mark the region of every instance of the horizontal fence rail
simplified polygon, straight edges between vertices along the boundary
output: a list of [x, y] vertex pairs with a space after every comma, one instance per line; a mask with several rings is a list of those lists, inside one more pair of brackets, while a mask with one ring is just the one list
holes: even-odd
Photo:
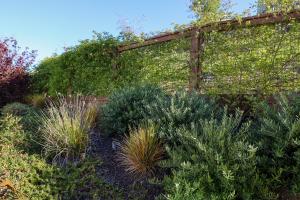
[[241, 19], [237, 19], [227, 20], [215, 23], [211, 23], [200, 27], [190, 27], [182, 30], [169, 33], [166, 33], [155, 36], [145, 40], [142, 42], [137, 42], [126, 45], [121, 45], [117, 48], [119, 53], [130, 50], [156, 44], [170, 41], [178, 39], [184, 37], [192, 37], [193, 32], [197, 31], [204, 32], [209, 32], [215, 30], [221, 31], [225, 31], [231, 28], [237, 27], [254, 26], [271, 24], [284, 22], [289, 21], [295, 19], [300, 20], [300, 10], [295, 10], [286, 14], [278, 12], [279, 13], [269, 13], [255, 16], [245, 17]]

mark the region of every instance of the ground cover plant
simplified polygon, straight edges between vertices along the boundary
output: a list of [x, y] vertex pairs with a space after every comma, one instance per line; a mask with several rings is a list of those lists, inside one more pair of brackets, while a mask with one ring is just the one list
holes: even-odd
[[[243, 113], [238, 110], [229, 113], [226, 108], [218, 108], [218, 105], [200, 95], [178, 91], [177, 93], [165, 95], [163, 99], [156, 97], [156, 101], [147, 104], [149, 109], [151, 105], [157, 109], [159, 104], [165, 111], [156, 111], [156, 120], [150, 120], [151, 125], [145, 126], [145, 121], [149, 121], [150, 114], [140, 116], [149, 116], [137, 121], [138, 127], [130, 130], [125, 138], [115, 135], [111, 135], [121, 141], [121, 146], [116, 149], [117, 162], [120, 166], [124, 166], [125, 173], [134, 174], [136, 184], [139, 185], [139, 180], [143, 180], [139, 187], [145, 188], [145, 184], [152, 184], [164, 188], [164, 192], [160, 191], [160, 199], [275, 199], [284, 198], [299, 193], [299, 144], [299, 114], [300, 110], [298, 94], [284, 95], [270, 102], [266, 101], [257, 111], [256, 119], [252, 121], [243, 118]], [[121, 199], [125, 198], [120, 190], [115, 188], [95, 174], [102, 168], [101, 157], [88, 156], [80, 159], [74, 163], [75, 159], [69, 159], [69, 163], [62, 167], [50, 163], [54, 155], [47, 160], [41, 156], [40, 152], [28, 150], [33, 141], [26, 139], [30, 129], [23, 129], [22, 117], [33, 107], [20, 104], [13, 104], [5, 106], [0, 126], [1, 134], [1, 187], [2, 194], [5, 198], [22, 197], [29, 195], [38, 199], [62, 197], [68, 199], [77, 196], [80, 190], [83, 198], [103, 197], [105, 199]], [[89, 122], [89, 127], [95, 119], [95, 111], [90, 112], [83, 106], [92, 104], [81, 104], [85, 101], [62, 98], [56, 106], [50, 104], [49, 110], [66, 106], [65, 117], [82, 116]], [[189, 118], [192, 104], [196, 106], [195, 110], [200, 112], [197, 118]], [[55, 127], [67, 135], [69, 126], [65, 129], [60, 129], [58, 125], [63, 124], [67, 125], [68, 119], [64, 118], [64, 123], [54, 123]], [[70, 153], [71, 157], [80, 155], [83, 151], [77, 148], [69, 150], [77, 153]], [[89, 148], [90, 143], [81, 138], [80, 142], [86, 145], [83, 149]], [[127, 195], [134, 199], [136, 195], [131, 196], [134, 191], [128, 190]], [[78, 115], [71, 111], [79, 108], [82, 112]], [[163, 127], [170, 127], [172, 131], [167, 132]], [[109, 188], [109, 192], [101, 192], [103, 188]], [[40, 189], [42, 193], [34, 193], [36, 188]], [[90, 128], [84, 131], [89, 136]], [[146, 198], [147, 193], [137, 198]], [[139, 111], [139, 106], [131, 109]], [[61, 154], [65, 160], [67, 154]], [[72, 146], [61, 146], [66, 149]], [[64, 117], [63, 113], [56, 116]], [[179, 121], [186, 118], [190, 120]], [[161, 173], [156, 173], [159, 168]], [[60, 185], [65, 184], [66, 188]]]
[[4, 116], [11, 115], [20, 117], [21, 121], [22, 124], [25, 129], [34, 131], [35, 128], [37, 128], [39, 122], [38, 121], [37, 116], [39, 112], [39, 110], [31, 106], [25, 104], [19, 103], [12, 103], [4, 106], [1, 110], [1, 115]]

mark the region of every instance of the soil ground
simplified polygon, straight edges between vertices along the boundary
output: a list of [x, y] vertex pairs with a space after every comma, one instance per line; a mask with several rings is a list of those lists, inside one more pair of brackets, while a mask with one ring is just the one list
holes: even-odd
[[91, 142], [90, 146], [89, 153], [92, 156], [100, 157], [103, 163], [98, 169], [97, 173], [104, 181], [117, 187], [124, 191], [127, 200], [133, 199], [150, 200], [154, 200], [156, 196], [157, 196], [163, 192], [162, 188], [158, 185], [151, 184], [144, 181], [137, 181], [132, 175], [127, 173], [117, 160], [117, 151], [112, 149], [112, 144], [113, 138], [108, 138], [102, 137], [100, 131], [92, 131], [91, 136]]

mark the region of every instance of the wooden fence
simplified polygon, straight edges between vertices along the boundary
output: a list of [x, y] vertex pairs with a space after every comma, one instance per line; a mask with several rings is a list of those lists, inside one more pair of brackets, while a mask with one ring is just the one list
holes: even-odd
[[288, 13], [271, 13], [248, 17], [240, 19], [227, 20], [209, 24], [199, 27], [190, 27], [183, 30], [174, 32], [161, 34], [148, 39], [142, 42], [138, 42], [119, 46], [117, 50], [119, 54], [125, 51], [131, 50], [161, 43], [167, 42], [181, 38], [185, 37], [190, 39], [191, 43], [190, 54], [190, 69], [189, 88], [191, 89], [199, 87], [199, 83], [201, 78], [202, 69], [201, 64], [201, 56], [204, 50], [205, 43], [204, 37], [204, 33], [215, 31], [227, 31], [235, 28], [244, 27], [250, 27], [262, 25], [273, 24], [287, 22], [294, 20], [300, 20], [300, 10], [295, 10]]

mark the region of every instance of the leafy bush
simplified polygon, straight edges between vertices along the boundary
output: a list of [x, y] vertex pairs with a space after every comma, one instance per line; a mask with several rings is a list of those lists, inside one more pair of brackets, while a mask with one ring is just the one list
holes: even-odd
[[264, 199], [263, 196], [269, 194], [262, 183], [257, 173], [256, 162], [257, 157], [256, 154], [257, 148], [249, 143], [246, 139], [247, 132], [249, 131], [249, 123], [241, 124], [242, 115], [239, 111], [235, 116], [227, 116], [226, 111], [220, 121], [212, 118], [211, 120], [201, 120], [199, 126], [193, 128], [193, 130], [179, 129], [178, 134], [181, 145], [168, 150], [171, 160], [165, 165], [174, 167], [172, 178], [167, 178], [165, 183], [168, 193], [168, 199], [247, 199]]
[[106, 135], [117, 136], [121, 136], [129, 132], [129, 127], [133, 128], [137, 128], [140, 123], [145, 120], [147, 107], [155, 101], [156, 101], [157, 97], [165, 95], [163, 91], [158, 87], [151, 85], [145, 85], [143, 86], [131, 87], [120, 90], [115, 92], [110, 96], [107, 104], [102, 107], [101, 125]]
[[300, 193], [300, 178], [299, 174], [300, 170], [300, 96], [287, 95], [289, 96], [281, 94], [276, 100], [274, 105], [264, 104], [259, 123], [260, 123], [260, 130], [256, 132], [255, 136], [256, 142], [259, 148], [258, 154], [260, 158], [258, 161], [258, 165], [263, 177], [267, 180], [265, 184], [272, 188], [273, 193], [278, 193], [284, 190], [292, 190], [295, 192]]
[[26, 149], [28, 145], [28, 142], [24, 131], [23, 130], [21, 123], [20, 124], [21, 119], [18, 117], [10, 115], [8, 115], [5, 117], [0, 119], [0, 130], [2, 130], [0, 139], [0, 143], [10, 144], [16, 148]]
[[21, 53], [16, 40], [11, 38], [7, 38], [0, 41], [0, 100], [0, 107], [6, 104], [14, 101], [21, 100], [28, 91], [29, 85], [29, 76], [27, 70], [30, 65], [32, 65], [35, 59], [35, 51], [31, 52], [27, 49]]
[[46, 59], [41, 62], [34, 71], [32, 76], [33, 82], [32, 90], [36, 93], [46, 93], [50, 95], [54, 95], [58, 92], [65, 94], [69, 92], [93, 95], [104, 96], [108, 95], [117, 83], [113, 79], [116, 72], [113, 71], [113, 66], [116, 62], [114, 60], [116, 54], [115, 49], [119, 43], [118, 39], [107, 33], [96, 33], [93, 39], [89, 40], [84, 40], [74, 47], [66, 48], [66, 50], [63, 54], [54, 56]]
[[[27, 151], [36, 152], [40, 152], [41, 150], [41, 138], [39, 130], [41, 124], [40, 123], [39, 114], [39, 110], [35, 109], [32, 107], [24, 104], [18, 103], [11, 103], [13, 104], [8, 104], [1, 109], [1, 111], [3, 118], [2, 120], [4, 124], [8, 123], [10, 118], [16, 118], [16, 120], [20, 124], [21, 128], [25, 130], [22, 137], [23, 142], [27, 144], [26, 146], [27, 150]], [[17, 124], [16, 127], [18, 127]]]
[[55, 161], [61, 161], [61, 159], [65, 159], [65, 161], [72, 159], [77, 159], [84, 155], [85, 153], [89, 138], [89, 132], [93, 125], [95, 121], [96, 116], [94, 111], [97, 105], [95, 102], [88, 102], [83, 98], [79, 96], [69, 98], [61, 97], [58, 103], [50, 102], [50, 105], [46, 112], [42, 113], [42, 128], [43, 144], [44, 150], [46, 157], [51, 157]]
[[164, 148], [162, 143], [157, 137], [154, 125], [145, 125], [135, 130], [132, 130], [129, 135], [125, 137], [125, 141], [123, 141], [119, 155], [119, 159], [122, 165], [127, 169], [125, 170], [135, 175], [142, 177], [153, 175], [154, 171], [157, 166], [158, 162], [162, 160], [164, 153]]
[[175, 134], [176, 130], [181, 127], [191, 127], [192, 124], [196, 123], [200, 120], [209, 118], [214, 113], [218, 113], [216, 105], [211, 101], [195, 92], [178, 91], [174, 95], [166, 96], [160, 96], [151, 104], [147, 106], [147, 114], [151, 120], [159, 127], [159, 132], [160, 136], [170, 143], [171, 142], [176, 142], [177, 140]]
[[98, 96], [108, 96], [117, 89], [147, 83], [158, 84], [164, 88], [171, 90], [178, 88], [185, 87], [188, 83], [189, 68], [188, 64], [189, 56], [189, 52], [185, 50], [189, 47], [191, 41], [184, 39], [180, 39], [166, 43], [154, 45], [150, 47], [128, 51], [118, 55], [116, 49], [118, 45], [125, 44], [136, 41], [141, 42], [143, 38], [129, 38], [122, 34], [117, 38], [107, 33], [95, 33], [92, 39], [82, 41], [77, 45], [66, 49], [64, 53], [46, 59], [39, 63], [32, 74], [32, 81], [33, 79], [32, 89], [34, 93], [46, 93], [50, 95], [54, 95], [58, 92], [65, 94], [69, 92]]
[[16, 103], [18, 102], [14, 103], [8, 104], [1, 109], [1, 112], [3, 116], [10, 115], [20, 116], [24, 116], [27, 115], [33, 111], [33, 110], [30, 106], [20, 103]]
[[40, 123], [38, 118], [39, 110], [27, 105], [20, 103], [10, 103], [12, 104], [8, 104], [1, 109], [2, 116], [12, 115], [15, 116], [20, 117], [23, 128], [28, 131], [35, 132], [38, 130]]
[[230, 114], [231, 113], [235, 113], [236, 109], [243, 111], [243, 118], [246, 119], [253, 119], [258, 111], [259, 104], [263, 102], [263, 101], [268, 98], [258, 94], [253, 95], [247, 94], [220, 94], [216, 95], [212, 95], [212, 96], [217, 104], [222, 107], [227, 107]]

